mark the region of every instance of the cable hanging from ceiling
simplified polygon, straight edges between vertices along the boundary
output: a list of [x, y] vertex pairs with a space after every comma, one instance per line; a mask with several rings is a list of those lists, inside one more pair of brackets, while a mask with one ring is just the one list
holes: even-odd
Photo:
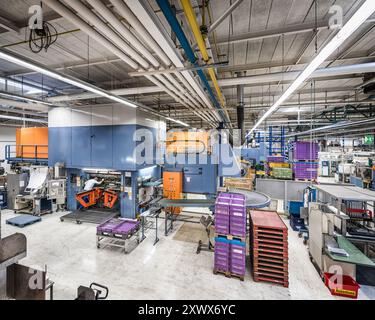
[[[43, 49], [47, 52], [50, 46], [54, 44], [57, 41], [58, 37], [56, 28], [50, 23], [46, 21], [42, 21], [41, 27], [38, 28], [38, 21], [36, 17], [33, 24], [34, 25], [30, 26], [29, 38], [28, 42], [30, 50], [35, 53], [40, 53]], [[42, 8], [42, 3], [40, 5]]]

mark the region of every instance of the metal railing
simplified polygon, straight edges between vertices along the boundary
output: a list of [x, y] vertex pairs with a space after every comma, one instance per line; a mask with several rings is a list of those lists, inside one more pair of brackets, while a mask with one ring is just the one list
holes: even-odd
[[16, 161], [14, 160], [20, 161], [31, 162], [29, 161], [38, 162], [43, 162], [48, 161], [48, 145], [5, 145], [5, 159], [9, 161]]

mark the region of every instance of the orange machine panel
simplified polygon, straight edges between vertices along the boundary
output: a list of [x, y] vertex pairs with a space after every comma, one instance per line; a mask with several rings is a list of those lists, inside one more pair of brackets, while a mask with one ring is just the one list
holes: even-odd
[[[163, 197], [169, 199], [180, 199], [182, 198], [183, 176], [182, 172], [175, 172], [165, 171], [163, 174]], [[180, 213], [181, 212], [181, 208], [180, 208], [174, 207], [176, 208], [167, 208], [171, 211], [176, 214]]]
[[190, 150], [195, 150], [198, 154], [206, 151], [210, 151], [209, 140], [210, 142], [210, 137], [208, 132], [198, 131], [171, 131], [167, 133], [166, 142], [167, 153], [186, 153]]
[[35, 157], [44, 159], [48, 158], [48, 128], [44, 127], [42, 128], [21, 128], [16, 130], [16, 143], [17, 157], [31, 158], [35, 158]]

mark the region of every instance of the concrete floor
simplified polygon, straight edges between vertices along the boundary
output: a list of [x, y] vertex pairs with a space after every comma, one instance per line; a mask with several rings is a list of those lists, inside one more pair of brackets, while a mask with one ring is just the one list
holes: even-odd
[[[2, 237], [17, 232], [23, 232], [28, 238], [28, 256], [19, 263], [42, 269], [47, 264], [50, 279], [55, 282], [55, 299], [75, 299], [77, 287], [95, 282], [108, 286], [110, 290], [109, 299], [334, 299], [319, 277], [308, 257], [307, 249], [295, 232], [289, 231], [289, 274], [290, 288], [285, 288], [265, 283], [257, 283], [252, 280], [249, 269], [244, 282], [237, 279], [230, 279], [220, 275], [212, 275], [213, 253], [209, 252], [196, 253], [196, 239], [205, 233], [203, 227], [197, 225], [177, 223], [173, 233], [165, 237], [163, 223], [160, 228], [160, 242], [153, 247], [154, 231], [149, 229], [146, 241], [135, 247], [135, 243], [129, 243], [129, 253], [125, 255], [120, 249], [105, 248], [97, 250], [95, 233], [96, 229], [95, 225], [87, 224], [78, 225], [70, 221], [60, 222], [61, 213], [43, 216], [43, 221], [22, 229], [5, 224], [5, 220], [14, 216], [12, 212], [4, 210], [2, 214]], [[375, 288], [361, 288], [360, 299], [375, 299]], [[187, 232], [190, 227], [192, 231], [190, 240]], [[178, 230], [183, 226], [180, 234]]]

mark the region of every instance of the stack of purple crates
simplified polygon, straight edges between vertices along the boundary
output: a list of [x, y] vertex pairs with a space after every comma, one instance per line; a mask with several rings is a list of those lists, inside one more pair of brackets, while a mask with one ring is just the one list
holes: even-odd
[[293, 171], [295, 179], [308, 180], [316, 180], [318, 176], [318, 154], [319, 148], [318, 143], [312, 142], [303, 141], [294, 142], [293, 149]]
[[281, 163], [285, 162], [285, 160], [284, 156], [267, 156], [267, 162], [277, 163]]
[[241, 277], [242, 280], [245, 274], [246, 257], [246, 247], [245, 243], [246, 235], [246, 222], [247, 218], [246, 211], [246, 201], [244, 195], [231, 193], [220, 193], [215, 204], [215, 230], [216, 234], [215, 243], [215, 261], [214, 272], [220, 272]]

